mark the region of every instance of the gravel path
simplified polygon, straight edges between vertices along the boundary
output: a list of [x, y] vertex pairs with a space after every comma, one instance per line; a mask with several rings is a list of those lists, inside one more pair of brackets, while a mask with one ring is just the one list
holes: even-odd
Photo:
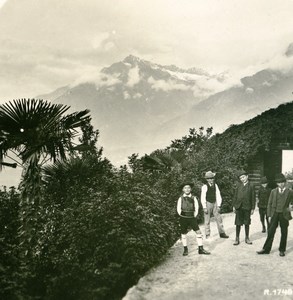
[[[252, 221], [250, 238], [254, 245], [247, 245], [244, 241], [244, 227], [242, 226], [240, 237], [241, 245], [233, 246], [235, 236], [234, 213], [222, 215], [226, 233], [230, 235], [230, 239], [219, 239], [215, 222], [211, 221], [211, 229], [212, 235], [209, 241], [204, 240], [204, 247], [210, 251], [212, 255], [198, 255], [194, 231], [188, 232], [189, 256], [182, 257], [183, 248], [180, 241], [171, 247], [164, 261], [158, 266], [149, 271], [144, 277], [140, 279], [137, 285], [129, 289], [123, 300], [153, 300], [226, 299], [293, 299], [293, 221], [290, 222], [286, 257], [280, 257], [278, 249], [280, 238], [280, 231], [278, 227], [275, 237], [272, 250], [269, 255], [259, 255], [255, 252], [262, 248], [266, 237], [266, 233], [261, 233], [261, 225], [257, 209], [252, 217]], [[203, 233], [204, 229], [200, 226]]]

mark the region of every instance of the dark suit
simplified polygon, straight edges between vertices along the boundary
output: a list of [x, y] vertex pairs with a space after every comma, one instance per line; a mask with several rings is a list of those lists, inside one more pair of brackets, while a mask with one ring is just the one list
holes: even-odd
[[277, 205], [278, 198], [279, 188], [274, 188], [271, 193], [269, 199], [267, 211], [268, 216], [271, 217], [270, 225], [269, 225], [267, 238], [263, 247], [267, 252], [270, 252], [272, 245], [275, 233], [278, 226], [280, 223], [281, 233], [281, 238], [279, 247], [279, 251], [286, 251], [287, 239], [288, 230], [289, 222], [292, 218], [291, 213], [289, 209], [289, 204], [293, 202], [293, 191], [286, 188], [283, 193], [284, 193], [285, 201], [283, 205], [282, 212], [277, 212]]
[[235, 221], [235, 225], [250, 225], [251, 221], [250, 214], [251, 216], [251, 210], [254, 210], [255, 206], [255, 189], [253, 185], [249, 182], [245, 185], [243, 183], [239, 183], [235, 191], [234, 198], [232, 204], [233, 206], [236, 210]]
[[[272, 217], [276, 211], [277, 201], [278, 188], [276, 188], [272, 190], [269, 198], [267, 210], [267, 215], [270, 217]], [[286, 188], [284, 191], [285, 194], [284, 195], [286, 199], [286, 202], [283, 209], [283, 215], [285, 219], [289, 221], [290, 220], [292, 219], [291, 213], [288, 208], [290, 203], [292, 204], [293, 198], [293, 191]]]
[[235, 209], [239, 209], [241, 207], [246, 210], [254, 210], [255, 206], [255, 190], [254, 185], [249, 182], [244, 186], [242, 182], [238, 184], [235, 191], [234, 198], [232, 204], [235, 208]]

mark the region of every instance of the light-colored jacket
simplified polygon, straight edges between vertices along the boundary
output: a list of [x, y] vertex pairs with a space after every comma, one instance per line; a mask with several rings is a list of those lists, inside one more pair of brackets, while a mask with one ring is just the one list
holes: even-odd
[[[204, 210], [207, 206], [206, 204], [207, 200], [206, 199], [206, 194], [208, 189], [207, 184], [204, 184], [201, 189], [201, 202]], [[216, 202], [218, 207], [220, 207], [222, 203], [222, 199], [220, 191], [217, 184], [215, 182], [216, 198]]]

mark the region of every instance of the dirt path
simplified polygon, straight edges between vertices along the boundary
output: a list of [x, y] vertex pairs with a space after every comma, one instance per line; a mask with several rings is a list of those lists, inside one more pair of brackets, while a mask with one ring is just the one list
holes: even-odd
[[[198, 255], [194, 231], [188, 233], [189, 247], [189, 256], [182, 257], [183, 248], [180, 240], [171, 248], [165, 260], [158, 266], [149, 272], [133, 287], [129, 290], [123, 300], [160, 300], [219, 299], [293, 299], [293, 221], [290, 222], [286, 257], [280, 257], [278, 249], [280, 238], [280, 231], [278, 227], [275, 237], [272, 250], [269, 255], [259, 255], [255, 252], [262, 248], [266, 237], [266, 233], [261, 233], [261, 225], [257, 209], [252, 217], [251, 233], [250, 237], [254, 245], [247, 245], [244, 241], [244, 227], [240, 234], [241, 242], [239, 246], [232, 246], [235, 238], [234, 213], [223, 215], [223, 220], [226, 233], [230, 235], [230, 239], [219, 239], [215, 222], [211, 223], [212, 236], [209, 242], [204, 240], [204, 247], [213, 253], [209, 255]], [[203, 226], [200, 226], [203, 233]]]

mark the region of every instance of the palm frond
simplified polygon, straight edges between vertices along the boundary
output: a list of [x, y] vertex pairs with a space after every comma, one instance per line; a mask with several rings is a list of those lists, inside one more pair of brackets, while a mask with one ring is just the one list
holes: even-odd
[[15, 100], [6, 104], [0, 105], [0, 161], [6, 153], [8, 149], [13, 149], [17, 151], [24, 162], [30, 159], [30, 157], [36, 154], [47, 153], [55, 162], [58, 157], [62, 159], [66, 158], [66, 151], [72, 148], [71, 140], [78, 134], [77, 128], [89, 121], [88, 110], [77, 112], [64, 116], [64, 113], [71, 107], [60, 104], [53, 104], [43, 100], [25, 99]]

